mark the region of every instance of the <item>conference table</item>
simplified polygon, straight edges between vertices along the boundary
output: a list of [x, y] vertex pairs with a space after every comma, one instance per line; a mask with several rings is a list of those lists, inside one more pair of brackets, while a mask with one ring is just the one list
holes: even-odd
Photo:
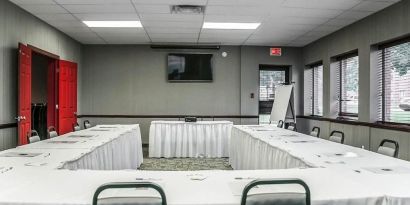
[[231, 134], [231, 130], [233, 123], [229, 121], [201, 121], [195, 122], [173, 121], [152, 121], [151, 123], [149, 135], [149, 157], [153, 157], [157, 158], [162, 157], [168, 158], [173, 157], [209, 157], [214, 158], [229, 157], [229, 138]]
[[87, 129], [69, 133], [50, 139], [26, 145], [0, 152], [0, 165], [14, 167], [14, 166], [37, 167], [41, 167], [57, 169], [66, 169], [75, 170], [80, 169], [103, 170], [137, 169], [143, 161], [143, 157], [140, 130], [139, 125], [98, 125], [98, 126]]
[[[110, 131], [100, 131], [102, 126], [68, 134], [58, 139], [51, 139], [57, 141], [73, 140], [80, 137], [68, 137], [72, 135], [96, 135], [101, 136], [101, 140], [94, 138], [96, 145], [92, 150], [88, 147], [75, 143], [76, 148], [69, 147], [69, 143], [41, 143], [36, 146], [28, 145], [1, 152], [0, 156], [0, 204], [7, 204], [16, 205], [20, 204], [67, 205], [84, 205], [91, 204], [94, 192], [101, 185], [112, 182], [138, 182], [147, 181], [155, 183], [162, 187], [167, 197], [168, 204], [173, 205], [213, 204], [218, 205], [239, 205], [243, 189], [250, 182], [257, 179], [272, 179], [295, 178], [301, 179], [309, 186], [311, 193], [311, 200], [313, 205], [379, 205], [410, 204], [410, 172], [410, 163], [405, 161], [384, 156], [361, 149], [335, 143], [271, 126], [233, 126], [230, 141], [230, 161], [236, 170], [248, 168], [257, 170], [243, 170], [225, 171], [219, 170], [197, 171], [157, 171], [125, 170], [103, 170], [81, 169], [73, 170], [57, 163], [59, 158], [62, 164], [74, 159], [66, 151], [78, 149], [89, 153], [106, 144], [119, 138], [128, 132], [133, 133], [140, 128], [135, 125], [127, 126], [119, 125]], [[144, 196], [158, 197], [158, 193], [145, 189], [129, 189], [127, 190], [112, 190], [102, 195], [106, 197], [129, 196], [133, 197]], [[271, 187], [267, 190], [259, 187], [250, 194], [257, 194], [269, 190], [274, 192], [301, 191], [299, 186], [281, 186]], [[30, 154], [34, 156], [11, 159], [7, 154], [19, 152], [24, 150], [24, 154]], [[84, 145], [93, 143], [81, 138]], [[48, 144], [58, 144], [59, 148], [53, 148]], [[42, 166], [42, 159], [51, 164]], [[270, 165], [272, 160], [281, 165]], [[112, 146], [112, 149], [121, 149], [121, 146]], [[260, 156], [266, 154], [271, 156]]]
[[229, 161], [233, 168], [237, 170], [291, 168], [329, 168], [342, 171], [349, 171], [380, 174], [410, 174], [410, 163], [406, 161], [386, 156], [363, 149], [347, 145], [336, 143], [326, 140], [296, 132], [268, 125], [264, 126], [254, 125], [235, 125], [232, 130], [230, 156]]

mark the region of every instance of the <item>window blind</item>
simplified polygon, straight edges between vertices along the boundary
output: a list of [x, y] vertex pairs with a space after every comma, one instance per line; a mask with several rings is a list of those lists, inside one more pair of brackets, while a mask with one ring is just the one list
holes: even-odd
[[312, 80], [313, 82], [313, 96], [312, 103], [313, 115], [323, 116], [323, 65], [318, 65], [312, 68], [313, 72], [312, 74], [313, 78]]
[[312, 115], [313, 113], [313, 76], [313, 71], [312, 67], [309, 66], [306, 70], [305, 68], [304, 83], [304, 111], [305, 115]]
[[309, 66], [309, 68], [305, 70], [305, 89], [304, 93], [305, 97], [305, 114], [310, 115], [323, 116], [323, 65], [321, 64], [317, 64]]
[[339, 116], [356, 117], [358, 116], [358, 109], [359, 87], [359, 61], [357, 54], [353, 55], [350, 54], [349, 56], [339, 57], [337, 63], [336, 71], [337, 85], [336, 83], [338, 100], [337, 107], [339, 111]]
[[378, 89], [379, 94], [378, 107], [379, 120], [384, 122], [405, 123], [410, 123], [410, 41], [396, 45], [390, 45], [387, 47], [382, 47], [378, 52], [378, 80], [379, 84]]

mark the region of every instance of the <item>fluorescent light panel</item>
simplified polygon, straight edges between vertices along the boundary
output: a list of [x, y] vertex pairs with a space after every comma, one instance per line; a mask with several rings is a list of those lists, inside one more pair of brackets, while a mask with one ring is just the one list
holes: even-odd
[[93, 27], [108, 28], [112, 27], [113, 28], [128, 28], [133, 27], [133, 28], [137, 27], [142, 27], [142, 25], [140, 21], [82, 21], [89, 27]]
[[210, 22], [204, 22], [203, 27], [201, 28], [208, 29], [232, 29], [230, 30], [239, 29], [243, 30], [250, 29], [248, 30], [257, 29], [261, 23], [228, 23]]

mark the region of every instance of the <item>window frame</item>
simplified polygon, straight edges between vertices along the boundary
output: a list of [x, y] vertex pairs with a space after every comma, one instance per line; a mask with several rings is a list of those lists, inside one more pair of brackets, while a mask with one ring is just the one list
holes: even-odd
[[[337, 78], [339, 84], [338, 91], [338, 109], [339, 107], [338, 114], [338, 118], [345, 118], [343, 117], [352, 118], [358, 118], [359, 114], [359, 113], [342, 112], [342, 102], [344, 101], [341, 96], [342, 94], [342, 74], [343, 76], [342, 67], [342, 61], [350, 58], [357, 57], [359, 58], [359, 55], [358, 50], [357, 50], [344, 54], [340, 55], [336, 57], [335, 58], [339, 68], [338, 72], [339, 78], [338, 80]], [[358, 65], [358, 70], [360, 69], [360, 65]]]
[[386, 75], [385, 71], [386, 67], [386, 49], [403, 44], [408, 43], [410, 43], [410, 36], [408, 36], [403, 38], [394, 40], [386, 43], [380, 44], [376, 47], [380, 53], [381, 50], [382, 60], [382, 64], [380, 69], [381, 69], [382, 74], [381, 78], [381, 82], [378, 82], [378, 84], [381, 84], [381, 104], [380, 102], [381, 110], [381, 115], [377, 123], [387, 124], [396, 125], [410, 125], [410, 123], [404, 123], [398, 122], [386, 121], [386, 95], [385, 91], [386, 85]]

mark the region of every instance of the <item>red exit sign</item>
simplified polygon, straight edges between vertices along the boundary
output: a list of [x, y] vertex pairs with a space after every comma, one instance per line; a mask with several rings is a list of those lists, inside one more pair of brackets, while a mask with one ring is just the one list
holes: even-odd
[[270, 56], [281, 56], [282, 54], [282, 49], [280, 48], [270, 48]]

